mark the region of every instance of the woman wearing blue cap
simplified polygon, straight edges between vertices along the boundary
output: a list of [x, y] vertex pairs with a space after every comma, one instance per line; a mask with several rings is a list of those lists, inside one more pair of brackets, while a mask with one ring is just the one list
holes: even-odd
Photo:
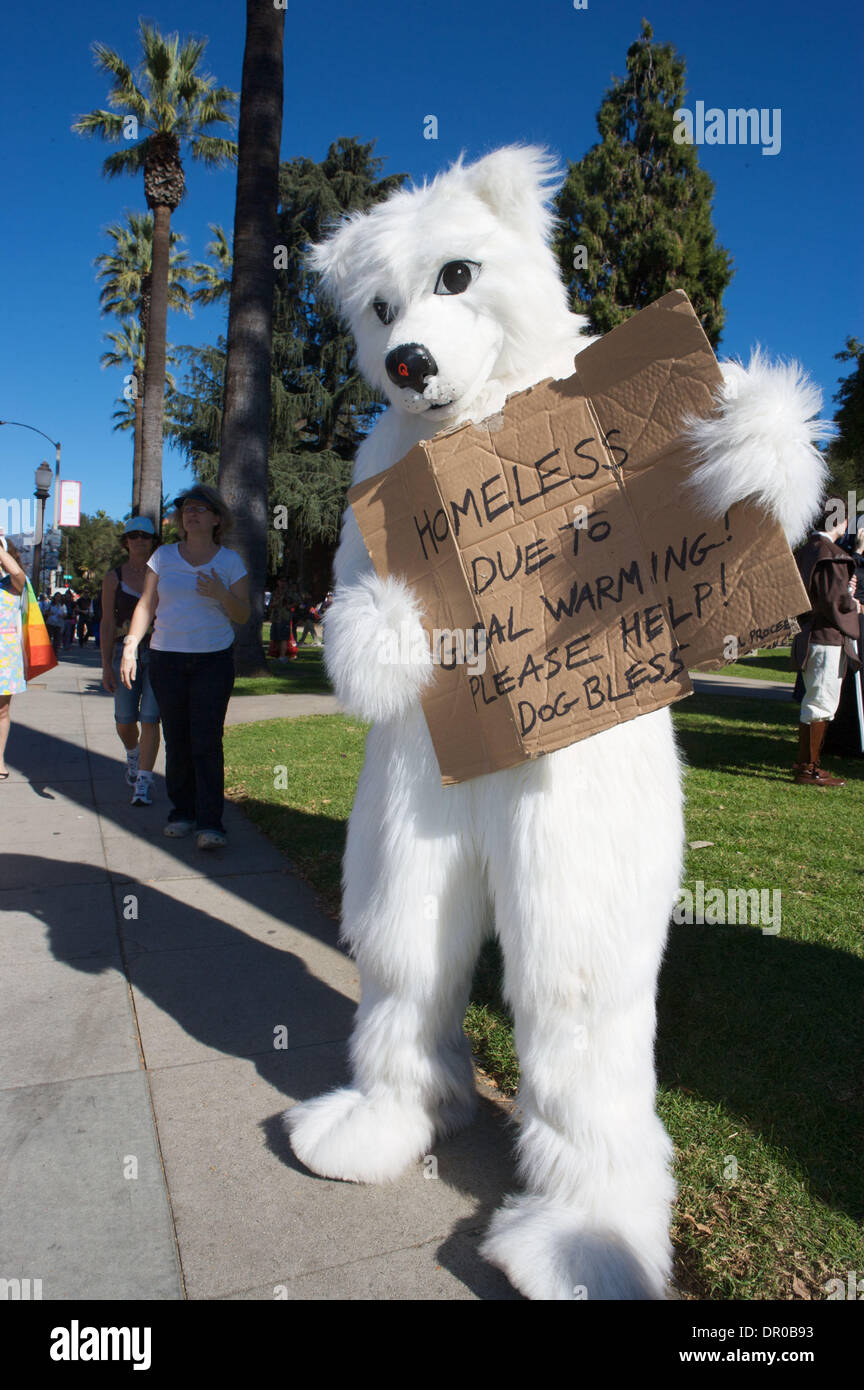
[[138, 648], [139, 656], [135, 678], [129, 689], [120, 681], [120, 665], [124, 640], [148, 574], [148, 560], [159, 544], [154, 525], [149, 518], [136, 516], [127, 521], [122, 540], [128, 559], [107, 573], [102, 584], [102, 615], [100, 633], [103, 687], [114, 695], [116, 729], [126, 751], [126, 781], [133, 789], [132, 806], [152, 805], [153, 770], [159, 747], [159, 708], [150, 682], [149, 669], [149, 632], [143, 636]]

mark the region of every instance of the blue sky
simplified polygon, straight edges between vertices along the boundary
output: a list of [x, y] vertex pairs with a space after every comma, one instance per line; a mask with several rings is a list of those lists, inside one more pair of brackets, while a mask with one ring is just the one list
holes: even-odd
[[[578, 11], [571, 0], [474, 0], [470, 3], [377, 0], [373, 6], [331, 0], [325, 5], [289, 4], [282, 155], [322, 158], [330, 142], [343, 134], [375, 140], [387, 172], [404, 171], [419, 181], [464, 151], [473, 158], [511, 140], [545, 143], [565, 161], [578, 159], [596, 140], [595, 114], [607, 85], [625, 71], [625, 54], [646, 15], [658, 41], [671, 42], [687, 60], [689, 106], [781, 108], [783, 145], [775, 157], [751, 146], [701, 146], [700, 161], [716, 182], [714, 218], [719, 240], [733, 255], [736, 273], [725, 297], [727, 320], [720, 355], [747, 355], [754, 344], [801, 361], [823, 389], [826, 414], [844, 366], [832, 359], [850, 333], [862, 336], [861, 54], [864, 25], [860, 1], [732, 0], [712, 6], [676, 0], [592, 0]], [[206, 64], [220, 82], [240, 91], [245, 12], [242, 0], [179, 0], [142, 9], [106, 0], [15, 7], [5, 15], [2, 72], [4, 203], [0, 218], [0, 418], [29, 423], [62, 442], [63, 476], [82, 480], [84, 510], [126, 514], [131, 483], [131, 435], [113, 433], [111, 415], [123, 386], [121, 371], [99, 369], [103, 333], [114, 325], [100, 317], [93, 259], [107, 245], [103, 229], [127, 208], [144, 210], [142, 178], [104, 179], [100, 165], [111, 147], [72, 135], [70, 124], [81, 113], [106, 104], [107, 84], [93, 66], [89, 45], [98, 38], [135, 62], [139, 12], [163, 30], [209, 36]], [[210, 221], [233, 226], [234, 175], [188, 165], [188, 194], [173, 218], [193, 260], [204, 259]], [[47, 442], [23, 429], [0, 427], [0, 498], [28, 496], [37, 463], [54, 455]], [[172, 343], [213, 341], [223, 326], [222, 309], [168, 317]], [[165, 446], [165, 489], [174, 491], [191, 477], [179, 454]], [[438, 140], [423, 139], [423, 121], [431, 113], [438, 119]]]

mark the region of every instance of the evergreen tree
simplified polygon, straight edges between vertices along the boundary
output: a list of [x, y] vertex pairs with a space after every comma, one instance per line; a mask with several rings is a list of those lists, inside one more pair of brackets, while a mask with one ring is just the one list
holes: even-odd
[[95, 515], [81, 514], [79, 526], [66, 528], [64, 532], [64, 545], [60, 552], [65, 564], [68, 543], [68, 572], [73, 575], [72, 586], [77, 590], [87, 587], [92, 594], [97, 591], [105, 574], [125, 556], [119, 539], [123, 533], [123, 523], [112, 519], [104, 510], [98, 510]]
[[[270, 565], [275, 571], [283, 557], [302, 578], [303, 551], [316, 542], [336, 542], [355, 450], [383, 407], [359, 375], [349, 332], [332, 307], [319, 298], [303, 257], [309, 243], [319, 240], [341, 214], [370, 207], [402, 184], [405, 174], [382, 176], [383, 160], [373, 155], [374, 144], [343, 138], [332, 144], [323, 162], [300, 158], [281, 164], [271, 374], [271, 410], [268, 507], [278, 526], [270, 531]], [[216, 347], [181, 349], [190, 367], [184, 390], [170, 398], [171, 434], [202, 481], [214, 481], [218, 473], [225, 343], [222, 338]]]
[[593, 331], [604, 334], [667, 292], [679, 288], [686, 291], [713, 347], [717, 347], [724, 321], [721, 299], [733, 273], [729, 254], [716, 244], [711, 212], [714, 183], [699, 166], [696, 147], [674, 140], [674, 112], [684, 104], [686, 64], [671, 45], [654, 44], [652, 26], [643, 20], [641, 37], [627, 51], [627, 77], [616, 80], [605, 96], [596, 119], [601, 140], [577, 164], [572, 164], [556, 202], [563, 225], [554, 243], [565, 281], [572, 292], [574, 311], [587, 314]]
[[[859, 516], [864, 510], [864, 343], [853, 337], [848, 337], [843, 350], [835, 355], [837, 361], [855, 363], [850, 375], [840, 380], [839, 388], [832, 399], [839, 405], [833, 417], [839, 432], [829, 445], [826, 454], [830, 469], [830, 489], [832, 495], [845, 499], [850, 491], [855, 492], [858, 498], [857, 509]], [[855, 521], [850, 516], [850, 526]]]
[[226, 348], [226, 338], [220, 334], [216, 344], [201, 347], [183, 346], [175, 350], [188, 366], [183, 390], [171, 392], [166, 401], [166, 432], [183, 452], [198, 481], [216, 486], [218, 477]]

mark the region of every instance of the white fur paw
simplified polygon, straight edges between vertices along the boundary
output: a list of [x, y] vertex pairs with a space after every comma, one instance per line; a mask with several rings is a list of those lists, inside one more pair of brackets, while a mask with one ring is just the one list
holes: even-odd
[[307, 1168], [321, 1176], [360, 1183], [383, 1183], [394, 1180], [411, 1164], [427, 1153], [433, 1137], [434, 1124], [425, 1111], [417, 1105], [400, 1104], [391, 1096], [370, 1098], [354, 1088], [341, 1088], [313, 1100], [299, 1104], [285, 1112], [284, 1119], [294, 1153]]
[[821, 392], [796, 362], [772, 364], [757, 349], [746, 368], [738, 362], [723, 362], [724, 383], [718, 394], [718, 409], [708, 419], [690, 418], [685, 422], [684, 436], [693, 444], [697, 459], [689, 482], [709, 516], [720, 517], [736, 503], [748, 498], [782, 525], [791, 546], [804, 537], [819, 508], [828, 470], [815, 444], [829, 435], [832, 428], [828, 421], [814, 419], [822, 404]]
[[531, 1300], [546, 1301], [582, 1300], [663, 1300], [667, 1274], [666, 1259], [641, 1261], [619, 1235], [594, 1229], [570, 1209], [537, 1195], [509, 1198], [495, 1214], [480, 1253], [504, 1272], [515, 1289]]
[[336, 591], [333, 604], [325, 619], [325, 662], [339, 702], [348, 710], [366, 721], [394, 719], [415, 707], [434, 674], [430, 642], [420, 620], [421, 605], [404, 583], [394, 578], [382, 579], [371, 573]]
[[435, 1139], [444, 1139], [466, 1127], [474, 1120], [478, 1107], [478, 1102], [472, 1074], [471, 1081], [471, 1089], [452, 1096], [440, 1104], [434, 1120]]

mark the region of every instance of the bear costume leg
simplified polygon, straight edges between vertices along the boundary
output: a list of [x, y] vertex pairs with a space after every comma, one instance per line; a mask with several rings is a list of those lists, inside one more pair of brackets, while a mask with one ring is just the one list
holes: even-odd
[[434, 1139], [468, 1123], [477, 1104], [470, 1050], [462, 1028], [476, 956], [490, 924], [486, 880], [466, 819], [472, 796], [468, 788], [443, 789], [421, 712], [404, 719], [374, 726], [368, 737], [365, 763], [349, 825], [344, 868], [343, 933], [359, 965], [362, 993], [351, 1043], [353, 1084], [292, 1108], [284, 1116], [294, 1152], [308, 1168], [324, 1176], [359, 1182], [385, 1182], [396, 1178], [406, 1166], [424, 1155]]
[[521, 1065], [519, 1160], [526, 1193], [507, 1200], [493, 1219], [481, 1252], [531, 1299], [660, 1299], [671, 1270], [670, 1209], [676, 1191], [670, 1168], [674, 1149], [655, 1111], [654, 1037], [656, 983], [671, 909], [679, 885], [683, 833], [682, 804], [670, 715], [663, 709], [542, 760], [536, 787], [524, 786], [513, 816], [499, 820], [488, 840], [489, 874], [494, 893], [496, 924], [505, 957], [505, 991], [514, 1011], [516, 1046]]

